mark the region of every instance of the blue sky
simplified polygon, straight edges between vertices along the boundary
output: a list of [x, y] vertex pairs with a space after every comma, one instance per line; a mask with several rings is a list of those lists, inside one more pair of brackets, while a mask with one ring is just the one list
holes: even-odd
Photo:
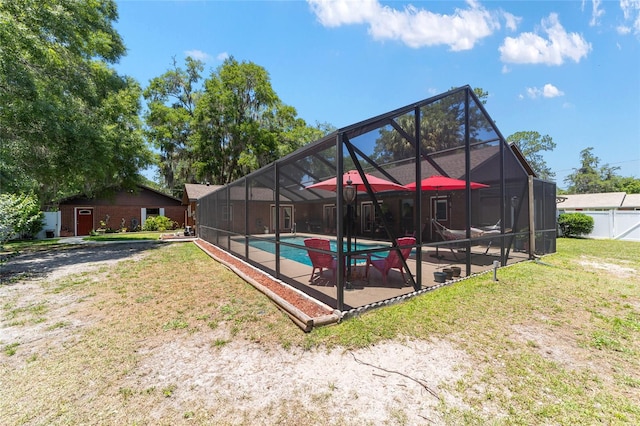
[[620, 167], [618, 174], [640, 178], [640, 0], [602, 1], [381, 1], [377, 0], [239, 1], [168, 1], [118, 0], [119, 19], [115, 26], [129, 50], [115, 69], [136, 79], [144, 86], [171, 67], [173, 56], [182, 65], [187, 54], [206, 62], [205, 76], [211, 74], [227, 56], [259, 65], [268, 70], [273, 88], [283, 102], [296, 108], [298, 115], [312, 125], [318, 122], [343, 127], [462, 85], [482, 88], [489, 93], [486, 108], [505, 137], [519, 131], [533, 130], [552, 137], [558, 148], [545, 154], [545, 160], [555, 173], [559, 187], [565, 187], [564, 178], [580, 165], [579, 151], [591, 146], [602, 164]]

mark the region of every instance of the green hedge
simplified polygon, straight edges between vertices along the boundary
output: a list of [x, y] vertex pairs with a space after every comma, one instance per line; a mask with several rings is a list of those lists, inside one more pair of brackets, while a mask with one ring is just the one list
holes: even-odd
[[144, 231], [164, 231], [177, 228], [177, 224], [169, 218], [165, 216], [152, 216], [146, 218], [143, 228]]
[[593, 231], [594, 225], [594, 218], [583, 213], [561, 213], [558, 218], [558, 225], [563, 236], [568, 237], [576, 237], [589, 234]]

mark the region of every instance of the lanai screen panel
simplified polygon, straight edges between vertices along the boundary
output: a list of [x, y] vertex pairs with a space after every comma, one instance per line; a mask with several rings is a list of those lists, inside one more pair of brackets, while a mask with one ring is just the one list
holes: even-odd
[[[457, 179], [464, 179], [466, 162], [465, 141], [465, 123], [466, 99], [465, 92], [461, 91], [450, 95], [422, 107], [420, 121], [421, 150], [425, 159], [422, 163], [421, 172], [422, 179], [439, 176]], [[424, 223], [422, 234], [423, 242], [432, 243], [441, 241], [442, 237], [437, 231], [436, 222], [449, 229], [465, 230], [467, 209], [466, 189], [452, 189], [436, 186], [423, 190], [422, 205]]]
[[[349, 138], [351, 147], [345, 145], [345, 169], [357, 170], [356, 161], [363, 173], [395, 184], [404, 185], [415, 180], [415, 114], [413, 109], [381, 120], [362, 128], [358, 134]], [[402, 235], [408, 230], [413, 229], [413, 202], [415, 193], [405, 190], [380, 191], [371, 186], [371, 193], [361, 184], [358, 188], [355, 234], [370, 239], [391, 241]], [[350, 147], [354, 156], [348, 156]]]
[[505, 181], [504, 191], [505, 195], [504, 206], [505, 227], [511, 229], [516, 234], [510, 247], [519, 251], [524, 251], [528, 243], [529, 221], [529, 199], [528, 176], [522, 165], [511, 151], [505, 153], [503, 170]]
[[217, 241], [217, 230], [216, 232], [218, 218], [215, 214], [217, 204], [216, 200], [218, 192], [222, 191], [221, 189], [202, 198], [198, 202], [197, 212], [196, 210], [198, 225], [198, 231], [200, 238], [201, 238], [215, 245]]
[[536, 179], [534, 182], [534, 209], [535, 207], [534, 219], [536, 232], [535, 235], [535, 254], [546, 254], [556, 252], [556, 212], [555, 208], [556, 198], [556, 185], [552, 182], [548, 182]]
[[448, 150], [463, 147], [465, 143], [465, 91], [460, 91], [445, 97], [439, 100], [422, 107], [420, 123], [421, 127], [421, 142], [423, 151], [428, 154], [445, 152]]
[[236, 253], [244, 255], [244, 236], [247, 231], [247, 209], [245, 185], [247, 179], [241, 179], [229, 185], [228, 204], [220, 206], [221, 224], [229, 233], [229, 250]]
[[299, 185], [295, 199], [295, 205], [296, 227], [297, 231], [321, 235], [335, 235], [336, 223], [336, 192], [319, 189], [308, 189], [307, 187], [313, 184], [336, 176], [336, 136], [329, 137], [322, 143], [313, 147], [300, 156], [293, 156], [282, 161], [283, 172], [289, 180], [295, 179]]
[[[470, 226], [484, 232], [475, 239], [484, 250], [474, 250], [476, 261], [486, 264], [490, 264], [492, 260], [498, 256], [504, 241], [501, 237], [495, 235], [500, 232], [502, 221], [502, 157], [507, 147], [489, 119], [474, 99], [470, 97], [468, 113], [469, 137], [468, 159], [469, 169], [468, 181], [487, 186], [475, 189], [471, 189], [469, 198], [470, 202], [469, 210]], [[467, 178], [466, 174], [462, 179]]]
[[215, 214], [217, 217], [217, 244], [226, 250], [229, 250], [229, 239], [231, 235], [230, 230], [231, 221], [229, 216], [230, 202], [229, 197], [230, 187], [226, 187], [221, 191], [216, 192], [216, 201]]
[[271, 270], [275, 270], [275, 252], [255, 249], [261, 245], [260, 240], [274, 240], [275, 230], [272, 214], [272, 208], [275, 204], [275, 164], [271, 164], [250, 175], [246, 178], [247, 182], [247, 206], [248, 238], [249, 242], [248, 253], [248, 258], [254, 262], [263, 264]]

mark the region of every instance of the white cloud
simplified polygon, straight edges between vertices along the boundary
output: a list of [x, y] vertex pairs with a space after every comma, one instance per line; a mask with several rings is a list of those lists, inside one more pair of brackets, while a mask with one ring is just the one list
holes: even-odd
[[192, 58], [203, 62], [207, 62], [211, 57], [210, 55], [200, 50], [195, 49], [197, 50], [189, 50], [184, 52], [186, 56], [188, 56], [192, 57]]
[[571, 59], [577, 63], [591, 51], [591, 45], [580, 35], [576, 33], [567, 33], [560, 23], [557, 14], [553, 13], [547, 18], [542, 20], [542, 30], [548, 38], [544, 38], [536, 34], [529, 32], [522, 33], [517, 38], [507, 37], [499, 49], [502, 61], [508, 63], [560, 65], [567, 59]]
[[507, 12], [503, 12], [503, 15], [506, 21], [505, 25], [507, 29], [512, 30], [510, 31], [515, 31], [517, 28], [522, 19], [521, 17], [517, 17]]
[[427, 89], [427, 94], [431, 96], [434, 96], [440, 93], [442, 93], [442, 91], [432, 87], [428, 88]]
[[534, 99], [540, 96], [541, 94], [541, 90], [537, 88], [533, 87], [534, 88], [527, 88], [526, 91], [527, 95], [531, 98]]
[[[437, 45], [447, 45], [454, 51], [471, 50], [478, 41], [490, 35], [500, 27], [497, 14], [489, 12], [475, 0], [467, 0], [467, 8], [463, 9], [456, 8], [453, 14], [449, 15], [435, 13], [410, 5], [401, 10], [380, 4], [379, 0], [307, 0], [313, 12], [321, 24], [327, 27], [337, 27], [342, 25], [361, 24], [368, 24], [368, 32], [375, 40], [398, 40], [413, 48]], [[507, 19], [507, 25], [513, 24], [512, 14]]]
[[221, 52], [216, 56], [216, 60], [221, 61], [223, 61], [229, 58], [229, 54], [226, 52]]
[[600, 6], [602, 2], [602, 0], [592, 0], [592, 15], [591, 19], [589, 23], [590, 26], [595, 26], [599, 25], [599, 18], [605, 14], [604, 10], [600, 9]]
[[379, 12], [382, 7], [377, 0], [346, 1], [316, 0], [307, 0], [313, 12], [317, 17], [320, 23], [327, 27], [338, 27], [342, 25], [366, 23], [372, 20]]
[[616, 27], [617, 32], [622, 35], [626, 35], [630, 33], [631, 32], [631, 28], [627, 26], [621, 26], [623, 25]]
[[561, 91], [556, 87], [551, 84], [545, 84], [543, 88], [543, 96], [546, 98], [552, 98], [565, 95], [563, 94], [565, 93]]
[[526, 89], [526, 93], [530, 98], [535, 99], [539, 97], [550, 98], [558, 97], [564, 95], [564, 92], [560, 91], [558, 88], [551, 84], [547, 83], [543, 87], [542, 89], [535, 87], [530, 87]]
[[[623, 12], [625, 20], [631, 24], [629, 25], [625, 25], [618, 28], [618, 33], [625, 34], [631, 32], [632, 27], [634, 34], [640, 34], [640, 0], [620, 0], [620, 7]], [[625, 32], [621, 32], [620, 30], [622, 27], [628, 30]]]

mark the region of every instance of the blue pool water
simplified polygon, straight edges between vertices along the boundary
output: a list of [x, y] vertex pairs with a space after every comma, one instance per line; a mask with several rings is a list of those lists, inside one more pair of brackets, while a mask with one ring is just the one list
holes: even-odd
[[[312, 266], [311, 260], [308, 256], [304, 241], [305, 237], [286, 237], [281, 239], [282, 242], [299, 245], [300, 247], [295, 247], [283, 245], [280, 246], [280, 256], [297, 262]], [[275, 253], [275, 243], [270, 241], [258, 240], [249, 241], [250, 246], [263, 250], [270, 253]], [[365, 250], [384, 247], [384, 245], [378, 245], [357, 243], [355, 247], [352, 241], [352, 250]], [[337, 252], [337, 242], [331, 239], [330, 243], [332, 252]], [[346, 243], [345, 241], [343, 250], [346, 250]]]

